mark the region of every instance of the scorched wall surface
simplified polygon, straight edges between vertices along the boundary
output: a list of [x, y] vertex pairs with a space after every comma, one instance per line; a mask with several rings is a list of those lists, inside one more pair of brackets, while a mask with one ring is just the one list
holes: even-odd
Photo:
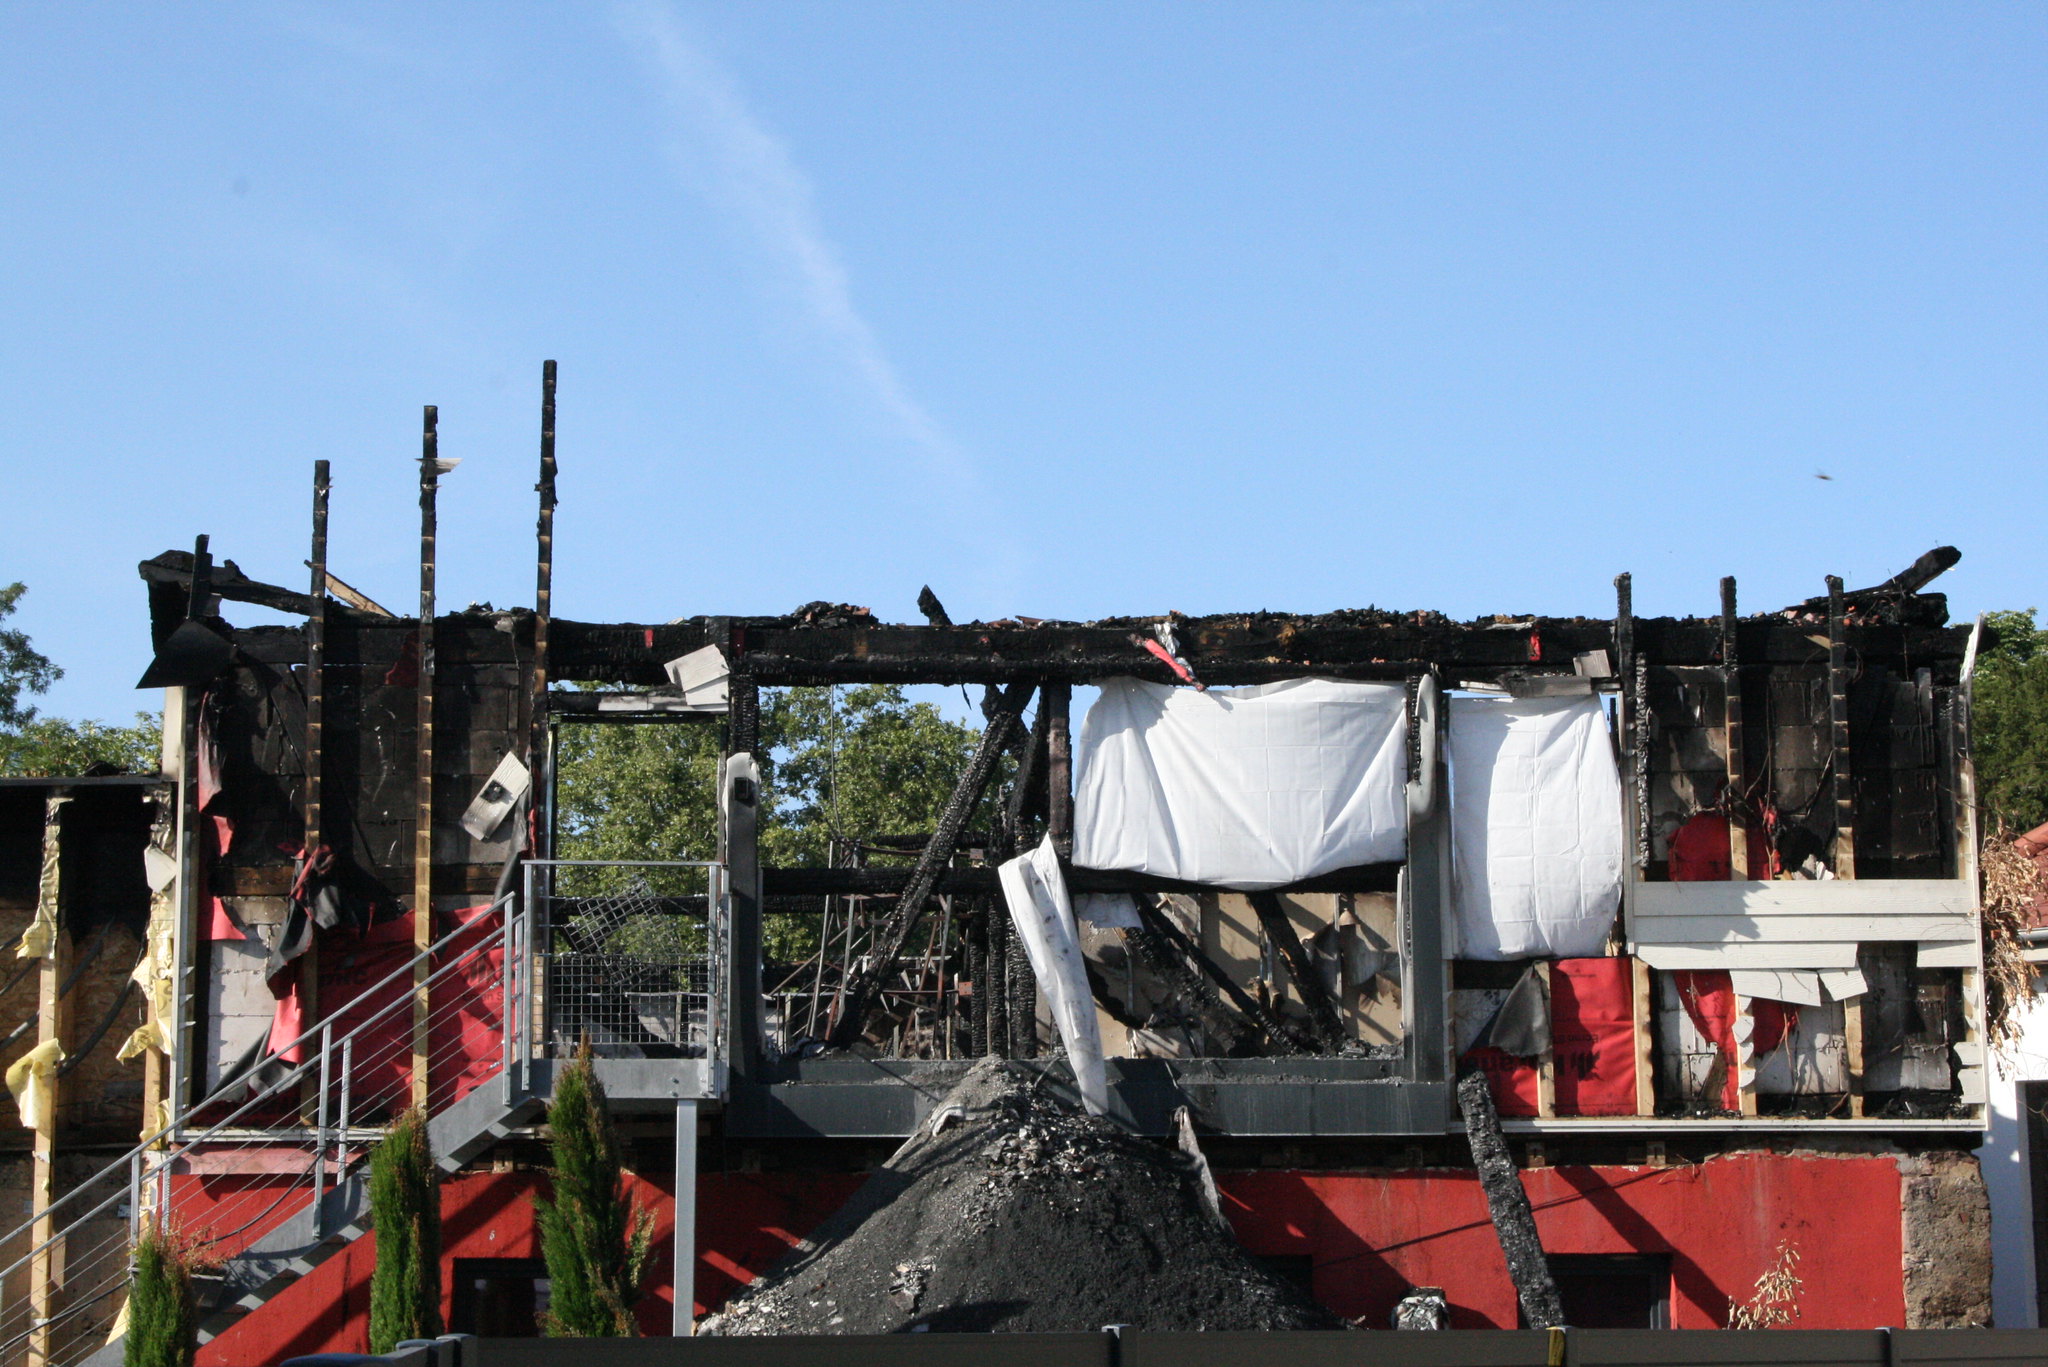
[[[1528, 1170], [1523, 1177], [1547, 1251], [1556, 1254], [1669, 1253], [1673, 1271], [1671, 1318], [1675, 1328], [1722, 1328], [1729, 1304], [1745, 1299], [1784, 1241], [1800, 1253], [1799, 1328], [1851, 1329], [1903, 1324], [1901, 1178], [1895, 1157], [1744, 1152], [1671, 1167], [1563, 1167]], [[1516, 1304], [1477, 1180], [1455, 1170], [1325, 1173], [1275, 1170], [1218, 1174], [1226, 1210], [1251, 1252], [1312, 1258], [1315, 1296], [1331, 1309], [1371, 1327], [1385, 1327], [1395, 1301], [1414, 1284], [1445, 1288], [1455, 1328], [1516, 1327]], [[710, 1173], [699, 1182], [698, 1309], [716, 1308], [736, 1287], [762, 1272], [850, 1195], [863, 1179], [844, 1174]], [[374, 1236], [367, 1235], [200, 1351], [199, 1367], [228, 1367], [316, 1351], [364, 1351]], [[547, 1190], [541, 1173], [474, 1173], [449, 1180], [443, 1187], [444, 1259], [539, 1257], [533, 1200]], [[644, 1333], [666, 1334], [672, 1300], [671, 1232], [672, 1186], [636, 1177], [633, 1193], [656, 1212], [656, 1263], [640, 1316]]]

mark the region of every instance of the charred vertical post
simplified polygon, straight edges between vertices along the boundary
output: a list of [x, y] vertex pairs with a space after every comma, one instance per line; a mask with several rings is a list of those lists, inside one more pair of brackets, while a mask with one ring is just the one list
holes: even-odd
[[1855, 813], [1848, 702], [1849, 673], [1846, 643], [1846, 623], [1842, 578], [1828, 575], [1828, 664], [1832, 783], [1836, 830], [1833, 855], [1833, 873], [1842, 880], [1856, 877], [1854, 825]]
[[1724, 804], [1728, 820], [1730, 848], [1730, 879], [1744, 882], [1753, 876], [1749, 866], [1748, 839], [1748, 789], [1744, 746], [1743, 705], [1738, 636], [1737, 585], [1733, 575], [1720, 580], [1721, 643], [1726, 759], [1726, 783]]
[[1635, 648], [1631, 573], [1624, 572], [1614, 579], [1617, 603], [1613, 634], [1616, 655], [1615, 666], [1619, 685], [1618, 716], [1624, 779], [1630, 800], [1626, 807], [1625, 818], [1631, 837], [1630, 882], [1644, 878], [1650, 850], [1648, 807], [1647, 723], [1643, 710], [1647, 692], [1646, 679]]
[[415, 1105], [425, 1105], [427, 1097], [430, 1007], [427, 964], [423, 952], [432, 945], [433, 783], [435, 683], [435, 598], [438, 472], [437, 407], [424, 407], [419, 500], [421, 519], [420, 570], [420, 612], [417, 643], [418, 663], [416, 741], [416, 800], [413, 903], [415, 948], [420, 957], [415, 966], [412, 1032], [412, 1098]]
[[312, 517], [310, 608], [307, 625], [307, 669], [305, 715], [305, 761], [304, 842], [308, 855], [322, 843], [322, 780], [325, 624], [330, 463], [319, 459], [315, 462]]
[[1061, 858], [1071, 857], [1073, 844], [1074, 800], [1070, 724], [1071, 686], [1065, 683], [1047, 683], [1041, 691], [1040, 710], [1046, 716], [1048, 807], [1048, 834]]
[[[537, 776], [541, 771], [547, 750], [549, 665], [548, 648], [552, 609], [553, 522], [556, 503], [556, 459], [555, 446], [557, 362], [548, 359], [543, 366], [537, 524], [536, 596], [529, 718], [528, 767]], [[529, 800], [529, 831], [551, 829], [551, 820], [543, 820], [542, 803], [550, 795], [540, 792], [536, 781], [536, 792]]]
[[[324, 459], [315, 461], [314, 472], [308, 623], [306, 628], [307, 668], [305, 691], [305, 763], [302, 856], [310, 865], [323, 843], [324, 668], [330, 463]], [[298, 962], [303, 1018], [309, 1027], [319, 1020], [319, 955], [316, 948], [300, 956]], [[317, 1112], [320, 1089], [316, 1074], [309, 1073], [302, 1091], [302, 1107]]]

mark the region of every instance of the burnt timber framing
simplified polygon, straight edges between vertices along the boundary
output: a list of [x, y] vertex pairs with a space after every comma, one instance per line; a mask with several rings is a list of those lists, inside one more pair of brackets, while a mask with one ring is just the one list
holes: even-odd
[[[594, 694], [547, 689], [569, 681], [630, 692], [665, 685], [664, 662], [710, 644], [725, 653], [732, 676], [727, 753], [740, 757], [757, 749], [759, 688], [840, 683], [1031, 685], [1042, 691], [1049, 834], [1071, 841], [1071, 751], [1065, 705], [1069, 687], [1116, 674], [1172, 683], [1169, 667], [1132, 645], [1132, 633], [1157, 619], [907, 625], [877, 623], [852, 610], [822, 616], [701, 617], [663, 624], [585, 624], [516, 611], [443, 615], [434, 626], [435, 662], [446, 680], [510, 665], [528, 685], [524, 722], [537, 745], [553, 723], [600, 720]], [[1959, 683], [1967, 631], [1916, 623], [1794, 613], [1735, 619], [1729, 602], [1715, 618], [1635, 618], [1623, 578], [1616, 618], [1505, 618], [1458, 624], [1433, 613], [1229, 614], [1176, 621], [1184, 659], [1205, 683], [1232, 685], [1308, 676], [1503, 684], [1573, 673], [1575, 656], [1611, 651], [1623, 702], [1624, 752], [1639, 801], [1628, 804], [1640, 851], [1632, 877], [1650, 876], [1647, 774], [1654, 721], [1650, 681], [1672, 671], [1703, 670], [1735, 684], [1738, 670], [1761, 678], [1775, 667], [1812, 670], [1833, 683], [1844, 650], [1861, 662], [1922, 669], [1941, 688]], [[1205, 1128], [1229, 1135], [1442, 1135], [1452, 1116], [1441, 928], [1449, 894], [1448, 825], [1439, 804], [1414, 813], [1409, 863], [1339, 871], [1292, 891], [1399, 892], [1408, 1048], [1403, 1058], [1109, 1059], [1115, 1109], [1139, 1128], [1165, 1133], [1174, 1107], [1192, 1102]], [[915, 1125], [957, 1063], [900, 1059], [761, 1057], [759, 1003], [759, 914], [777, 898], [900, 893], [912, 869], [761, 868], [757, 888], [736, 889], [728, 1037], [737, 1045], [723, 1132], [730, 1137], [899, 1136]], [[328, 668], [372, 675], [399, 663], [421, 623], [326, 604], [324, 656]], [[259, 626], [234, 632], [241, 669], [288, 670], [308, 657], [304, 628]], [[190, 558], [174, 551], [142, 565], [159, 637], [174, 625], [191, 578]], [[1185, 886], [1132, 874], [1074, 869], [1074, 891], [1189, 892]], [[939, 867], [930, 878], [931, 895], [994, 893], [993, 868]], [[496, 868], [439, 864], [432, 871], [434, 889], [486, 891]], [[278, 605], [288, 595], [229, 572], [214, 585], [222, 598]], [[215, 871], [216, 883], [255, 893], [277, 876], [257, 867]], [[717, 721], [717, 717], [627, 713], [619, 721]], [[1723, 755], [1724, 777], [1740, 782], [1742, 757]], [[364, 871], [381, 880], [412, 871], [380, 864]], [[1726, 705], [1749, 707], [1738, 683]], [[545, 842], [549, 821], [536, 818], [536, 840]]]

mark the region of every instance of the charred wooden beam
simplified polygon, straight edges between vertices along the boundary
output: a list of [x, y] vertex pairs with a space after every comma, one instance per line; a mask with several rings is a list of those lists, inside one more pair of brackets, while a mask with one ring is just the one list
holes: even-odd
[[[797, 896], [850, 895], [886, 896], [900, 894], [909, 884], [914, 870], [911, 866], [858, 868], [788, 867], [763, 869], [764, 891], [771, 894]], [[1070, 892], [1153, 894], [1165, 892], [1197, 893], [1218, 891], [1204, 885], [1123, 870], [1102, 870], [1071, 866], [1065, 873]], [[1273, 890], [1280, 893], [1392, 892], [1397, 889], [1400, 864], [1373, 864], [1337, 871]], [[991, 893], [1000, 888], [994, 868], [940, 867], [933, 880], [934, 893]]]
[[1344, 1035], [1342, 1023], [1337, 1008], [1287, 916], [1277, 894], [1270, 892], [1251, 892], [1247, 897], [1269, 938], [1282, 955], [1320, 1041], [1329, 1052], [1336, 1052], [1342, 1047]]
[[[780, 619], [700, 618], [670, 624], [592, 624], [553, 619], [549, 630], [551, 678], [645, 688], [667, 685], [664, 662], [710, 643], [726, 651], [736, 673], [749, 671], [760, 686], [836, 683], [1085, 683], [1122, 675], [1170, 682], [1167, 667], [1129, 645], [1126, 632], [1070, 625], [935, 628], [918, 626], [783, 627]], [[1217, 629], [1205, 647], [1182, 643], [1201, 677], [1217, 685], [1266, 682], [1309, 675], [1402, 680], [1433, 666], [1452, 676], [1478, 679], [1528, 671], [1528, 627], [1505, 633], [1481, 624], [1446, 624], [1395, 636], [1374, 627], [1327, 627], [1290, 637], [1283, 651], [1272, 637]], [[1969, 630], [1850, 621], [1847, 629], [1859, 657], [1869, 662], [1932, 667], [1938, 686], [1956, 682]], [[1711, 619], [1634, 618], [1631, 645], [1663, 666], [1719, 664], [1719, 623]], [[1755, 617], [1741, 625], [1746, 667], [1824, 663], [1827, 637], [1816, 624]], [[383, 619], [339, 608], [329, 610], [330, 663], [348, 659], [390, 666], [410, 621]], [[519, 611], [454, 615], [445, 620], [445, 647], [508, 660], [530, 614]], [[1561, 661], [1614, 643], [1613, 621], [1538, 619], [1544, 660]], [[261, 663], [296, 664], [305, 657], [300, 627], [272, 626], [239, 629], [235, 643], [247, 658]]]
[[1280, 1054], [1312, 1054], [1317, 1051], [1314, 1043], [1296, 1034], [1278, 1015], [1256, 1000], [1161, 911], [1150, 897], [1140, 894], [1135, 900], [1144, 927], [1178, 951], [1185, 961], [1195, 966], [1249, 1019], [1257, 1023], [1265, 1033], [1269, 1048]]
[[[230, 559], [212, 565], [211, 592], [224, 600], [246, 602], [298, 615], [311, 615], [315, 606], [315, 596], [252, 580]], [[189, 589], [193, 575], [193, 556], [189, 552], [167, 551], [139, 564], [138, 571], [145, 582]]]
[[[323, 567], [315, 581], [315, 593], [321, 590], [349, 606], [374, 616], [391, 618], [397, 615], [333, 573], [331, 569]], [[314, 568], [314, 561], [303, 562], [309, 570]]]
[[1531, 1207], [1500, 1127], [1498, 1113], [1484, 1073], [1474, 1069], [1457, 1080], [1456, 1092], [1477, 1174], [1487, 1200], [1489, 1213], [1526, 1321], [1531, 1328], [1546, 1329], [1565, 1325], [1561, 1303], [1534, 1221]]
[[[1213, 985], [1202, 977], [1178, 951], [1169, 937], [1149, 925], [1121, 932], [1122, 943], [1134, 959], [1170, 986], [1176, 1002], [1190, 1012], [1203, 1031], [1221, 1044], [1224, 1055], [1235, 1055], [1259, 1045], [1261, 1032], [1252, 1022], [1228, 1009]], [[1291, 1041], [1281, 1041], [1282, 1052], [1291, 1052]]]
[[[1942, 546], [1923, 554], [1908, 569], [1873, 587], [1841, 592], [1841, 606], [1847, 615], [1888, 614], [1900, 620], [1946, 621], [1946, 597], [1919, 593], [1922, 588], [1961, 561], [1961, 552], [1953, 546]], [[1835, 594], [1812, 597], [1785, 611], [1818, 618], [1832, 610]], [[1929, 616], [1938, 611], [1938, 620]]]
[[986, 789], [999, 758], [1033, 691], [1029, 683], [1010, 684], [972, 759], [940, 815], [933, 838], [919, 857], [890, 916], [875, 933], [871, 958], [848, 982], [845, 1009], [833, 1030], [831, 1041], [836, 1047], [846, 1048], [858, 1034], [877, 986], [893, 968], [921, 915], [968, 819]]

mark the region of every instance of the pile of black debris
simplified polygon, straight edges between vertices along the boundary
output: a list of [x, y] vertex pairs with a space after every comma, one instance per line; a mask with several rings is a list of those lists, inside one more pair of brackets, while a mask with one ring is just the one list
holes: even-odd
[[700, 1327], [699, 1333], [733, 1335], [1092, 1331], [1113, 1323], [1151, 1330], [1343, 1329], [1349, 1326], [1244, 1252], [1216, 1213], [1205, 1166], [1195, 1157], [1082, 1114], [1054, 1098], [1035, 1069], [991, 1059], [977, 1065], [923, 1127], [809, 1240]]

